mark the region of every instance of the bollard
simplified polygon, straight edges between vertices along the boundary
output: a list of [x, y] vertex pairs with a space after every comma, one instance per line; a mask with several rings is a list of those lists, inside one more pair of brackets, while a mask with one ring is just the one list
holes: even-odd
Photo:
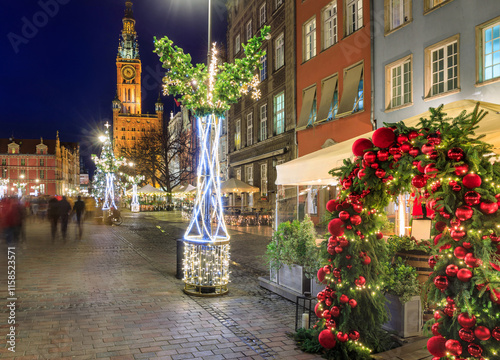
[[184, 240], [182, 239], [177, 239], [177, 265], [176, 278], [178, 279], [182, 279], [183, 277], [183, 266], [184, 246]]

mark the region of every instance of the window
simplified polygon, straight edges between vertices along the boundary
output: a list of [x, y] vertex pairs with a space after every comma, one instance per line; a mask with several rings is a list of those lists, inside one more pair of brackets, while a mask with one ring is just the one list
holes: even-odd
[[8, 170], [5, 168], [3, 168], [2, 171], [2, 178], [5, 178], [3, 179], [7, 178]]
[[122, 135], [121, 140], [125, 140], [125, 136], [123, 136]]
[[285, 119], [284, 96], [284, 92], [281, 92], [281, 93], [275, 96], [274, 99], [274, 133], [277, 135], [283, 133], [285, 129]]
[[458, 64], [459, 42], [459, 35], [455, 35], [425, 49], [425, 96], [430, 97], [445, 93], [459, 89], [459, 68]]
[[45, 172], [44, 170], [40, 170], [39, 174], [39, 178], [41, 179], [45, 179]]
[[40, 184], [39, 187], [40, 185], [40, 191], [39, 189], [40, 194], [45, 194], [45, 184]]
[[308, 60], [315, 56], [316, 56], [316, 19], [314, 18], [309, 21], [305, 23], [303, 27], [304, 45], [304, 61]]
[[20, 171], [21, 178], [24, 178], [26, 175], [26, 170], [23, 169], [21, 170]]
[[246, 39], [247, 41], [251, 39], [253, 35], [252, 22], [252, 20], [251, 20], [247, 23], [246, 28]]
[[241, 180], [241, 168], [237, 168], [239, 169], [236, 169], [236, 178], [237, 180]]
[[6, 164], [6, 159], [2, 159], [2, 165], [5, 166]]
[[220, 159], [221, 161], [225, 161], [226, 159], [226, 145], [225, 138], [221, 140], [220, 146], [220, 152], [221, 150]]
[[253, 113], [249, 113], [248, 115], [247, 113], [247, 146], [249, 146], [253, 145]]
[[121, 131], [126, 131], [125, 127], [123, 127], [122, 126]]
[[267, 181], [268, 183], [267, 176], [267, 164], [261, 164], [260, 174], [261, 182], [261, 196], [263, 196], [263, 197], [267, 196]]
[[25, 166], [25, 159], [21, 159], [21, 166]]
[[385, 32], [387, 33], [411, 21], [412, 19], [412, 14], [411, 10], [412, 4], [412, 0], [385, 0]]
[[262, 4], [259, 10], [259, 26], [261, 27], [265, 24], [267, 19], [266, 18], [267, 14], [266, 13], [266, 2], [263, 3], [265, 4]]
[[392, 109], [412, 103], [412, 55], [411, 55], [390, 64], [385, 67], [386, 85], [386, 109]]
[[[250, 185], [253, 185], [253, 165], [248, 165], [244, 167], [246, 168], [245, 169], [246, 183]], [[248, 201], [247, 203], [250, 207], [253, 206], [253, 195], [254, 194], [250, 193], [248, 195]]]
[[327, 49], [338, 41], [338, 34], [337, 11], [337, 4], [336, 0], [325, 7], [322, 13], [323, 15], [323, 49]]
[[44, 159], [40, 159], [39, 162], [39, 166], [44, 166]]
[[277, 9], [283, 4], [283, 0], [275, 0], [275, 8]]
[[145, 132], [145, 128], [142, 128], [141, 131], [144, 132]]
[[262, 81], [266, 79], [267, 77], [267, 54], [264, 54], [260, 59], [260, 61], [262, 68], [260, 71], [260, 81]]
[[267, 104], [265, 104], [260, 107], [260, 140], [262, 141], [267, 139]]
[[237, 150], [241, 149], [241, 121], [239, 118], [235, 123], [235, 139], [234, 137], [235, 145], [235, 149]]
[[343, 90], [338, 109], [338, 115], [341, 116], [349, 115], [353, 112], [362, 110], [364, 105], [363, 92], [363, 61], [345, 70], [344, 73]]
[[297, 126], [297, 130], [301, 130], [311, 125], [315, 122], [316, 118], [316, 85], [313, 85], [303, 91], [302, 99], [302, 103], [301, 110]]
[[132, 135], [131, 140], [136, 140], [136, 138], [137, 137], [133, 136]]
[[315, 121], [318, 123], [331, 120], [335, 118], [337, 114], [339, 105], [338, 96], [338, 74], [335, 74], [327, 78], [322, 81], [321, 94], [321, 99], [317, 116]]
[[135, 132], [136, 130], [137, 129], [133, 128], [130, 130]]
[[500, 16], [493, 19], [476, 27], [476, 44], [478, 51], [477, 55], [478, 67], [477, 65], [478, 72], [476, 75], [478, 84], [487, 81], [496, 80], [500, 80]]
[[433, 10], [438, 7], [449, 2], [454, 1], [452, 0], [424, 0], [424, 13]]
[[360, 29], [363, 25], [363, 0], [346, 0], [346, 31], [345, 30], [346, 35], [349, 35]]
[[284, 35], [282, 32], [277, 38], [275, 41], [275, 60], [276, 58], [275, 68], [276, 70], [284, 66]]
[[237, 34], [235, 38], [235, 44], [234, 55], [238, 54], [240, 51], [241, 47], [240, 34]]

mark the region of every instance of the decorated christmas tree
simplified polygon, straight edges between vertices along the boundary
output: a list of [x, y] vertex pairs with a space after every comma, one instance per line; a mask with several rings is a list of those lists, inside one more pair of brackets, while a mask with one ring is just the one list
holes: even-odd
[[381, 325], [387, 320], [382, 289], [380, 260], [385, 259], [385, 244], [381, 232], [384, 207], [399, 194], [415, 192], [420, 194], [426, 203], [427, 213], [433, 220], [433, 254], [428, 262], [434, 270], [427, 283], [429, 301], [437, 306], [438, 310], [428, 325], [433, 333], [426, 346], [435, 359], [495, 359], [500, 357], [500, 262], [500, 214], [498, 210], [500, 195], [500, 165], [495, 162], [491, 146], [483, 142], [474, 133], [485, 114], [476, 108], [471, 114], [462, 113], [454, 119], [446, 119], [441, 107], [431, 110], [430, 119], [422, 118], [418, 127], [412, 128], [400, 123], [376, 130], [371, 139], [358, 139], [353, 145], [354, 160], [345, 160], [342, 168], [334, 170], [332, 174], [340, 179], [341, 192], [338, 198], [328, 202], [327, 209], [333, 215], [328, 227], [330, 234], [323, 266], [318, 272], [318, 279], [327, 286], [318, 295], [316, 313], [320, 318], [316, 329], [320, 343], [330, 358], [341, 359], [358, 359], [369, 358], [369, 352], [365, 347], [376, 350], [379, 344]]

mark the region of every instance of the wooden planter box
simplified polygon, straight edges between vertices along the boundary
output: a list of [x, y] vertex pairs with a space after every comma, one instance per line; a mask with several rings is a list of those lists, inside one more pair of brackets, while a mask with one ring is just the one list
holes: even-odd
[[289, 266], [283, 264], [277, 272], [271, 269], [270, 274], [270, 280], [280, 285], [296, 292], [300, 294], [304, 294], [304, 292], [311, 292], [311, 279], [306, 278], [303, 270], [302, 266], [296, 265]]
[[399, 297], [390, 294], [386, 294], [385, 296], [387, 300], [386, 304], [390, 317], [389, 322], [383, 325], [384, 330], [395, 331], [399, 336], [404, 338], [408, 337], [417, 336], [422, 334], [423, 318], [421, 301], [420, 296], [414, 296], [407, 303], [403, 304], [400, 302]]

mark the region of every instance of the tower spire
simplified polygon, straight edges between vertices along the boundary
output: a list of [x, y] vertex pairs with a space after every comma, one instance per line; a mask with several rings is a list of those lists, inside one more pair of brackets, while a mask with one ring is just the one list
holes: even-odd
[[121, 35], [119, 40], [118, 53], [118, 58], [127, 59], [139, 59], [139, 49], [137, 39], [137, 34], [135, 28], [135, 21], [132, 7], [133, 5], [132, 1], [128, 0], [125, 3], [125, 11], [123, 19], [123, 27]]
[[127, 0], [125, 3], [126, 7], [125, 11], [125, 15], [124, 18], [134, 19], [132, 5], [133, 7], [133, 5], [132, 1]]

